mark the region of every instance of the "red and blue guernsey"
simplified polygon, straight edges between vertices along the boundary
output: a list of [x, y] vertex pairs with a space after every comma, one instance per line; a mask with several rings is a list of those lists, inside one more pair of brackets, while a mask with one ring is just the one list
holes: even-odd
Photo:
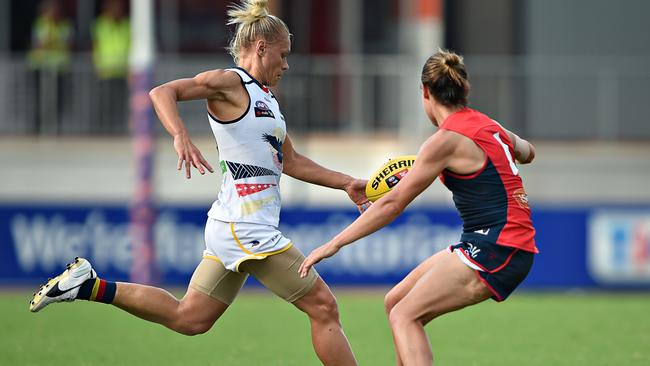
[[448, 117], [439, 128], [459, 133], [471, 139], [486, 153], [485, 165], [478, 171], [467, 175], [457, 174], [445, 169], [440, 176], [442, 182], [453, 194], [453, 200], [463, 221], [463, 233], [460, 241], [475, 243], [485, 241], [534, 253], [539, 253], [534, 241], [535, 231], [530, 217], [531, 213], [518, 169], [513, 159], [514, 153], [512, 143], [503, 128], [497, 123], [485, 115], [469, 108], [465, 108]]

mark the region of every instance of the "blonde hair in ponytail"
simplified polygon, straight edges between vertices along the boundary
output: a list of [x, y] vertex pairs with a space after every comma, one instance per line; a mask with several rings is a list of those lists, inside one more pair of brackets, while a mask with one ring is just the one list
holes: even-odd
[[227, 50], [237, 64], [238, 63], [241, 50], [250, 47], [257, 40], [261, 38], [269, 42], [273, 42], [282, 35], [290, 35], [287, 25], [282, 20], [275, 16], [270, 14], [268, 10], [268, 0], [243, 0], [240, 4], [231, 6], [227, 13], [228, 17], [227, 25], [236, 25], [236, 33], [230, 41]]
[[466, 71], [462, 56], [452, 52], [439, 49], [438, 52], [431, 56], [426, 62], [422, 70], [421, 79], [423, 86], [427, 88], [439, 102], [445, 105], [460, 105], [465, 106], [469, 103], [467, 99], [469, 94], [470, 86], [468, 79], [468, 75]]

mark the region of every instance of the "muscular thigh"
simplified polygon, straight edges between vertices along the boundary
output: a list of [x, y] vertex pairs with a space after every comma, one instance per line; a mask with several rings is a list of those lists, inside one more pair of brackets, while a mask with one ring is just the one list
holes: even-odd
[[312, 268], [305, 278], [301, 278], [298, 272], [299, 267], [304, 259], [304, 255], [294, 246], [278, 254], [271, 255], [261, 260], [248, 260], [239, 265], [241, 271], [249, 273], [255, 277], [258, 281], [278, 296], [289, 302], [293, 302], [302, 297], [310, 291], [319, 277], [316, 271]]
[[387, 296], [395, 303], [402, 299], [413, 287], [418, 280], [433, 266], [434, 266], [440, 256], [444, 254], [447, 250], [445, 249], [428, 258], [411, 271], [406, 277], [390, 290]]
[[248, 275], [245, 273], [240, 273], [227, 270], [221, 262], [215, 257], [204, 257], [197, 267], [191, 279], [189, 287], [197, 292], [228, 305], [232, 303], [246, 280]]
[[410, 290], [395, 307], [394, 310], [410, 318], [419, 320], [426, 323], [438, 316], [485, 300], [493, 296], [474, 271], [462, 262], [455, 254], [445, 250], [432, 258], [432, 263], [429, 267], [412, 286]]

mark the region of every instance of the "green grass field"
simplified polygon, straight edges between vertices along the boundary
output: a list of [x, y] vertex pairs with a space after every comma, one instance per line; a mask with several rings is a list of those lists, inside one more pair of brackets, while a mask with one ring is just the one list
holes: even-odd
[[[53, 305], [36, 314], [28, 312], [29, 293], [0, 291], [0, 365], [316, 365], [320, 364], [311, 349], [307, 318], [293, 307], [274, 297], [261, 292], [244, 292], [210, 331], [203, 335], [192, 337], [178, 335], [158, 325], [145, 322], [107, 305], [82, 302]], [[535, 294], [522, 292], [500, 305], [491, 301], [444, 316], [426, 326], [438, 365], [650, 365], [650, 294]], [[344, 326], [360, 365], [393, 365], [393, 350], [388, 326], [383, 310], [383, 290], [354, 291], [335, 288]]]

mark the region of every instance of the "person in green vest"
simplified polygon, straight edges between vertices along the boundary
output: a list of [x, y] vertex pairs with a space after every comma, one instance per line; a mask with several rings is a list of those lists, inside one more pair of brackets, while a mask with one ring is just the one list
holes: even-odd
[[68, 70], [70, 63], [70, 50], [73, 31], [72, 27], [69, 21], [63, 18], [57, 1], [47, 1], [41, 4], [40, 10], [40, 14], [33, 24], [32, 31], [32, 45], [28, 55], [28, 60], [31, 67], [35, 69], [48, 70], [56, 72]]
[[103, 133], [119, 133], [123, 131], [126, 125], [126, 119], [128, 88], [127, 82], [131, 32], [129, 19], [125, 12], [124, 2], [120, 0], [107, 0], [104, 4], [101, 14], [96, 18], [91, 30], [93, 43], [93, 61], [96, 75], [98, 79], [98, 129]]
[[65, 95], [67, 80], [66, 74], [70, 67], [71, 59], [71, 48], [73, 33], [73, 29], [69, 21], [63, 17], [58, 1], [51, 0], [41, 3], [38, 16], [32, 26], [32, 44], [27, 56], [28, 64], [31, 70], [34, 107], [33, 133], [60, 133], [62, 126], [62, 115], [65, 103], [63, 99]]

